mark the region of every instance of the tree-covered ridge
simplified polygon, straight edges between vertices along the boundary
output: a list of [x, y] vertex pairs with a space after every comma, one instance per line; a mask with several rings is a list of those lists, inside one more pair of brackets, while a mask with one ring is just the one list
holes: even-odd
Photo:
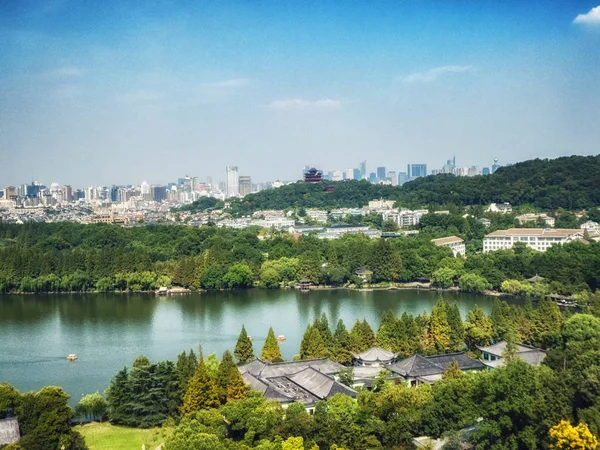
[[[427, 214], [423, 217], [420, 235], [391, 239], [369, 239], [361, 235], [348, 235], [332, 240], [322, 240], [310, 235], [295, 238], [287, 233], [270, 232], [266, 234], [255, 228], [236, 230], [216, 227], [156, 226], [125, 228], [114, 225], [48, 224], [0, 225], [0, 240], [6, 244], [0, 250], [0, 292], [147, 291], [163, 286], [173, 285], [193, 289], [236, 289], [257, 286], [272, 288], [291, 286], [304, 279], [324, 286], [360, 286], [365, 282], [355, 272], [364, 268], [370, 272], [370, 283], [404, 283], [426, 279], [443, 288], [455, 285], [466, 291], [481, 292], [491, 288], [513, 294], [540, 297], [553, 293], [586, 295], [598, 288], [600, 268], [600, 243], [572, 243], [539, 252], [518, 245], [510, 250], [473, 254], [466, 259], [454, 258], [450, 249], [435, 246], [430, 239], [449, 233], [463, 237], [471, 254], [481, 247], [481, 238], [486, 232], [485, 227], [472, 216]], [[493, 219], [493, 226], [503, 227], [514, 219], [497, 214]], [[537, 275], [544, 281], [531, 286], [524, 281]]]
[[[247, 195], [242, 200], [230, 199], [233, 213], [248, 214], [258, 210], [297, 208], [314, 208], [361, 207], [367, 205], [370, 200], [381, 198], [395, 200], [403, 206], [416, 207], [433, 204], [453, 204], [463, 206], [508, 202], [514, 205], [528, 204], [546, 210], [566, 209], [571, 210], [582, 209], [600, 205], [600, 193], [597, 188], [600, 184], [600, 155], [594, 156], [573, 156], [554, 159], [535, 159], [500, 168], [494, 174], [469, 177], [459, 177], [448, 174], [423, 177], [406, 183], [402, 186], [374, 185], [364, 180], [359, 181], [309, 183], [299, 182], [273, 189]], [[206, 206], [204, 202], [185, 209], [201, 210]], [[330, 186], [333, 190], [325, 189]]]

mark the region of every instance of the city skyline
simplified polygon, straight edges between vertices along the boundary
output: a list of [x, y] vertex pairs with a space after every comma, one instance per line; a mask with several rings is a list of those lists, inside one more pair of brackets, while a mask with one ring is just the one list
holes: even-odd
[[383, 3], [376, 6], [366, 3], [306, 2], [289, 4], [267, 2], [181, 5], [176, 3], [111, 1], [87, 5], [68, 1], [3, 3], [0, 7], [0, 27], [4, 44], [0, 60], [0, 183], [7, 185], [33, 179], [63, 179], [74, 185], [124, 184], [133, 178], [153, 183], [176, 178], [183, 170], [214, 177], [225, 165], [236, 164], [255, 180], [268, 180], [275, 171], [281, 179], [297, 179], [297, 168], [307, 164], [344, 169], [344, 161], [369, 160], [397, 171], [415, 158], [432, 168], [452, 154], [479, 167], [496, 157], [506, 161], [597, 153], [600, 140], [600, 88], [600, 21], [594, 11], [598, 0], [550, 3], [538, 1], [470, 4], [422, 2], [417, 4]]

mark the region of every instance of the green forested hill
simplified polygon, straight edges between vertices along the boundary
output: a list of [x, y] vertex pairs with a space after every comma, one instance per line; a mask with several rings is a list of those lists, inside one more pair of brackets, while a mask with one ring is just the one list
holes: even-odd
[[[264, 209], [283, 209], [293, 207], [315, 208], [360, 207], [377, 198], [393, 199], [408, 207], [418, 207], [433, 203], [442, 204], [451, 203], [464, 206], [469, 205], [487, 204], [493, 202], [509, 202], [514, 205], [530, 204], [541, 209], [552, 210], [563, 208], [571, 210], [587, 208], [600, 205], [600, 155], [594, 156], [575, 156], [552, 159], [535, 159], [500, 168], [496, 173], [487, 176], [459, 177], [452, 175], [429, 176], [409, 182], [400, 187], [374, 185], [365, 181], [327, 182], [312, 184], [299, 182], [279, 188], [248, 195], [242, 199], [233, 202], [233, 210], [242, 214]], [[325, 191], [328, 186], [333, 187], [333, 192]]]

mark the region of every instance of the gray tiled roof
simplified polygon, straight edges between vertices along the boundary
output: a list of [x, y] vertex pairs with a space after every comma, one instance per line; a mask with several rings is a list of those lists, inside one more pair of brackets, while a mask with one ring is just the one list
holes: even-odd
[[240, 366], [239, 369], [242, 372], [247, 371], [256, 376], [267, 378], [278, 376], [283, 376], [292, 375], [310, 367], [328, 375], [339, 373], [345, 367], [340, 364], [325, 358], [315, 359], [293, 361], [277, 363], [270, 363], [257, 359], [245, 365]]
[[356, 359], [368, 362], [385, 361], [389, 361], [393, 359], [396, 355], [395, 353], [388, 351], [376, 346], [375, 346], [361, 353], [353, 354]]
[[[341, 366], [325, 359], [304, 361], [303, 366], [300, 361], [288, 363], [268, 364], [258, 360], [254, 361], [239, 368], [244, 380], [252, 389], [262, 393], [266, 399], [286, 403], [297, 401], [306, 405], [314, 405], [318, 400], [328, 398], [337, 393], [341, 393], [355, 397], [357, 392], [336, 381], [325, 373], [305, 363], [313, 363], [319, 368], [339, 371], [337, 366]], [[275, 376], [264, 376], [265, 372], [274, 372]], [[287, 374], [281, 373], [286, 370], [295, 372]], [[258, 372], [253, 374], [251, 370]]]
[[464, 370], [482, 369], [486, 366], [480, 361], [472, 358], [463, 353], [454, 353], [450, 354], [425, 357], [418, 355], [414, 355], [390, 366], [389, 369], [406, 378], [411, 377], [411, 378], [431, 376], [441, 374], [445, 372], [453, 361], [457, 362], [459, 369]]
[[[506, 341], [500, 341], [495, 344], [489, 346], [483, 347], [478, 347], [479, 350], [483, 352], [488, 353], [495, 356], [501, 357], [504, 353], [506, 351], [507, 343]], [[527, 352], [533, 350], [539, 350], [544, 351], [538, 348], [525, 344], [515, 344], [516, 349], [516, 353]]]
[[329, 397], [338, 392], [355, 397], [357, 392], [341, 384], [324, 374], [310, 367], [288, 378], [293, 381], [320, 399], [324, 399]]
[[243, 372], [242, 374], [242, 378], [243, 378], [246, 384], [250, 385], [251, 389], [257, 391], [262, 392], [264, 393], [267, 389], [268, 388], [267, 384], [262, 381], [253, 375], [249, 372]]

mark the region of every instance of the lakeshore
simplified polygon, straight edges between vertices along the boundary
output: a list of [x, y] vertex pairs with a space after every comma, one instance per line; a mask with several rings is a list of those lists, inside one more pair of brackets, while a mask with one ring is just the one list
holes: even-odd
[[[66, 294], [4, 295], [0, 302], [0, 380], [10, 382], [23, 391], [40, 388], [45, 385], [62, 385], [72, 397], [71, 403], [75, 403], [85, 394], [104, 390], [116, 372], [142, 354], [154, 361], [169, 359], [174, 360], [181, 351], [195, 349], [202, 343], [206, 355], [233, 349], [242, 324], [246, 326], [257, 350], [262, 346], [269, 326], [273, 326], [276, 334], [285, 335], [287, 339], [281, 346], [284, 359], [289, 360], [297, 353], [306, 325], [325, 312], [332, 323], [341, 318], [349, 327], [357, 320], [365, 318], [376, 327], [383, 312], [391, 310], [398, 316], [404, 312], [418, 314], [431, 309], [438, 299], [439, 292], [426, 290], [316, 290], [310, 291], [249, 289], [243, 290], [196, 293], [181, 296], [157, 297], [152, 294]], [[455, 292], [448, 292], [443, 295], [450, 301], [457, 301], [463, 315], [477, 304], [489, 313], [493, 297]], [[78, 360], [71, 363], [64, 358], [71, 353], [77, 354]], [[517, 299], [508, 299], [514, 303], [522, 303]]]

